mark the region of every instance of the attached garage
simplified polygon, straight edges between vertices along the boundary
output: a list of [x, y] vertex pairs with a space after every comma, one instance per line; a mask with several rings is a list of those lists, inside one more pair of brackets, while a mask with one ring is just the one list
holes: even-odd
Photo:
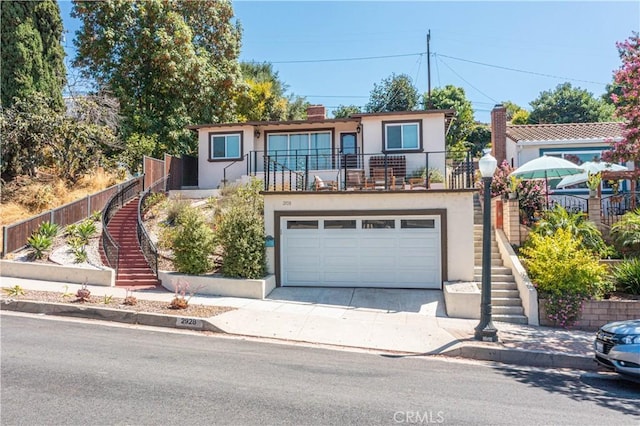
[[279, 234], [280, 286], [321, 286], [442, 289], [442, 258], [441, 215], [355, 215], [345, 216], [279, 216]]

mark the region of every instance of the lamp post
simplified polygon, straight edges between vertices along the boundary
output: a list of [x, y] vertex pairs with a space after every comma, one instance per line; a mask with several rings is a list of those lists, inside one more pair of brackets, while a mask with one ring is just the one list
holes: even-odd
[[482, 265], [481, 312], [480, 323], [476, 326], [474, 337], [476, 340], [496, 342], [498, 340], [497, 331], [492, 322], [491, 287], [491, 208], [491, 185], [493, 177], [497, 164], [497, 160], [487, 151], [479, 161], [479, 167], [483, 182], [484, 194], [483, 217]]

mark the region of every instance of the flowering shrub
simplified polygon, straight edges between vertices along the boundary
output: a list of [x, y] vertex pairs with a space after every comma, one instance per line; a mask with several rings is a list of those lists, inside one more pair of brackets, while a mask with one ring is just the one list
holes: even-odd
[[548, 319], [563, 328], [569, 327], [575, 324], [580, 318], [584, 301], [588, 299], [587, 297], [577, 294], [567, 294], [562, 296], [552, 295], [547, 295], [546, 314]]
[[517, 193], [520, 206], [521, 220], [522, 224], [530, 225], [536, 217], [538, 212], [541, 212], [544, 208], [546, 204], [546, 196], [547, 192], [545, 182], [541, 180], [522, 180], [518, 186]]
[[524, 257], [524, 263], [531, 279], [536, 287], [541, 298], [548, 299], [547, 310], [553, 315], [557, 315], [560, 320], [559, 325], [569, 326], [578, 319], [582, 301], [591, 297], [600, 297], [609, 290], [610, 285], [606, 280], [606, 267], [600, 264], [598, 258], [589, 250], [582, 247], [581, 238], [572, 234], [568, 229], [560, 228], [551, 235], [531, 234], [524, 247], [519, 250]]

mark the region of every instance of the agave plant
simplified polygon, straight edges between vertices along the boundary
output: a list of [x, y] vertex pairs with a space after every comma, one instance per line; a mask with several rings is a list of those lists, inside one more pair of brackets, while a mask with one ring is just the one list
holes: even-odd
[[57, 224], [49, 222], [43, 222], [40, 226], [37, 232], [37, 234], [43, 235], [50, 238], [54, 238], [58, 233], [59, 231], [59, 227]]
[[615, 266], [612, 272], [612, 276], [617, 288], [621, 291], [631, 294], [640, 295], [640, 258], [630, 258], [632, 259], [627, 259]]
[[34, 257], [37, 259], [41, 259], [46, 251], [50, 249], [53, 243], [53, 238], [38, 233], [34, 233], [27, 241], [29, 246], [33, 249]]

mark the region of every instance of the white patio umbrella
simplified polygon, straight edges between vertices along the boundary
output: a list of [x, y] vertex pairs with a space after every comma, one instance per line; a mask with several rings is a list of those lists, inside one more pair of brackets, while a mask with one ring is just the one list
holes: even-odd
[[584, 171], [583, 173], [567, 176], [562, 179], [556, 186], [558, 188], [565, 188], [565, 187], [587, 182], [589, 173], [594, 174], [603, 171], [623, 171], [628, 170], [628, 168], [618, 164], [602, 162], [593, 162], [589, 161], [582, 164], [580, 166]]
[[[548, 178], [562, 178], [566, 176], [575, 175], [583, 173], [583, 169], [579, 166], [567, 160], [557, 157], [543, 155], [524, 164], [509, 174], [524, 180], [540, 179], [544, 179], [546, 187], [548, 188]], [[548, 206], [549, 200], [549, 192], [547, 189], [546, 194], [546, 201]]]

